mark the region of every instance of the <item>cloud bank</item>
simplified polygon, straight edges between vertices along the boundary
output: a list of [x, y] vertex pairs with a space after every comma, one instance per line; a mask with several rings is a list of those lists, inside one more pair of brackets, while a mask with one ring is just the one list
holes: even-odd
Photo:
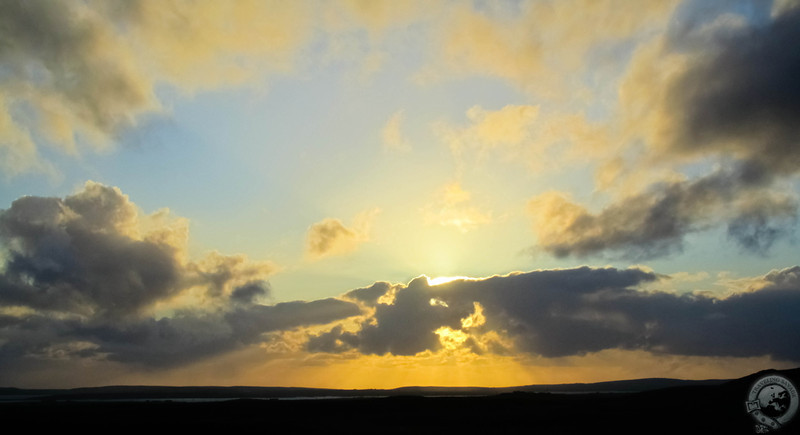
[[245, 256], [211, 253], [196, 261], [189, 260], [186, 251], [188, 233], [185, 220], [170, 218], [167, 209], [146, 216], [118, 189], [89, 181], [81, 191], [64, 198], [22, 197], [0, 213], [0, 240], [3, 248], [0, 281], [0, 367], [13, 378], [14, 369], [32, 361], [51, 361], [81, 358], [122, 362], [147, 367], [167, 367], [199, 360], [263, 341], [263, 333], [329, 322], [360, 314], [359, 308], [353, 303], [333, 298], [313, 301], [284, 302], [271, 305], [262, 304], [269, 295], [268, 279], [277, 269], [272, 263], [250, 261]]
[[800, 362], [800, 353], [794, 344], [800, 337], [800, 322], [794, 314], [800, 306], [800, 266], [768, 273], [748, 291], [720, 297], [697, 293], [680, 294], [660, 291], [643, 291], [640, 286], [666, 278], [654, 273], [638, 269], [592, 268], [535, 271], [481, 279], [461, 279], [434, 286], [423, 276], [405, 285], [382, 283], [352, 291], [343, 296], [375, 311], [354, 330], [337, 327], [309, 338], [308, 347], [311, 351], [338, 352], [353, 350], [366, 354], [414, 355], [422, 352], [461, 348], [473, 353], [520, 353], [546, 357], [573, 356], [613, 349], [642, 350], [658, 354], [697, 356], [766, 356]]
[[168, 209], [145, 215], [119, 189], [89, 181], [81, 190], [64, 198], [22, 197], [0, 213], [0, 240], [3, 246], [0, 291], [0, 379], [8, 384], [31, 367], [69, 367], [77, 362], [112, 363], [133, 369], [159, 370], [182, 367], [256, 346], [296, 349], [299, 343], [309, 353], [412, 356], [428, 353], [464, 352], [475, 355], [523, 355], [548, 358], [569, 357], [616, 350], [647, 352], [654, 355], [729, 357], [768, 357], [786, 361], [800, 361], [800, 354], [794, 345], [800, 338], [800, 322], [795, 314], [800, 308], [800, 266], [774, 271], [750, 282], [749, 288], [724, 297], [706, 294], [645, 290], [654, 284], [669, 284], [666, 277], [644, 269], [589, 268], [543, 270], [479, 279], [460, 278], [436, 285], [423, 275], [404, 285], [381, 282], [346, 292], [337, 298], [269, 304], [269, 278], [277, 268], [269, 262], [252, 262], [245, 257], [212, 253], [193, 261], [184, 250], [188, 236], [186, 221], [169, 215]]

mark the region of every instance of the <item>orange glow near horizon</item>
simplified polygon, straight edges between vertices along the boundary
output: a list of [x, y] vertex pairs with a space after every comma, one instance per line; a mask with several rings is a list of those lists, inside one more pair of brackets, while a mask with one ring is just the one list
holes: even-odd
[[[767, 367], [782, 369], [794, 367], [791, 363], [772, 360], [767, 357], [741, 358], [691, 357], [652, 354], [644, 351], [609, 350], [577, 357], [551, 358], [490, 355], [478, 355], [462, 350], [444, 350], [437, 352], [424, 352], [413, 356], [291, 353], [282, 357], [264, 358], [263, 350], [249, 349], [173, 371], [130, 374], [117, 378], [120, 384], [203, 385], [235, 385], [348, 389], [390, 389], [408, 386], [477, 387], [509, 387], [540, 384], [586, 383], [656, 377], [669, 377], [679, 379], [731, 379], [747, 375]], [[73, 379], [77, 385], [94, 385], [82, 379]], [[95, 386], [103, 385], [103, 381], [95, 378]], [[209, 373], [216, 373], [215, 377], [209, 377]]]
[[679, 379], [724, 379], [744, 376], [767, 367], [792, 368], [792, 364], [772, 361], [768, 358], [726, 358], [655, 356], [646, 352], [613, 350], [585, 356], [553, 359], [490, 355], [482, 356], [447, 349], [437, 353], [424, 353], [414, 356], [383, 356], [371, 355], [352, 358], [333, 358], [304, 366], [298, 370], [287, 370], [277, 377], [267, 375], [270, 379], [280, 380], [279, 384], [264, 381], [263, 385], [299, 386], [346, 389], [388, 389], [409, 386], [440, 386], [511, 387], [538, 384], [586, 383], [654, 377], [671, 377]]

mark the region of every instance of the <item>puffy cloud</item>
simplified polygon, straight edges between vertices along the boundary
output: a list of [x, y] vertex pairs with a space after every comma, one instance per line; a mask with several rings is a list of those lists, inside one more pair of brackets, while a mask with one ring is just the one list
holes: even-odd
[[7, 210], [0, 210], [0, 260], [0, 361], [5, 373], [12, 373], [32, 361], [41, 363], [81, 359], [130, 363], [148, 367], [184, 364], [266, 340], [263, 333], [328, 322], [360, 314], [357, 304], [336, 299], [263, 305], [260, 301], [269, 296], [268, 278], [278, 269], [273, 263], [251, 261], [241, 255], [225, 255], [213, 252], [196, 261], [189, 260], [185, 251], [188, 234], [184, 220], [169, 217], [165, 209], [146, 216], [118, 188], [87, 181], [83, 189], [62, 199], [30, 196], [17, 199]]
[[339, 219], [331, 218], [326, 218], [312, 225], [307, 232], [306, 254], [313, 259], [317, 259], [328, 256], [345, 254], [355, 251], [361, 244], [369, 239], [369, 233], [372, 221], [379, 210], [375, 209], [358, 215], [352, 227], [345, 226]]
[[37, 309], [75, 312], [95, 316], [119, 316], [139, 313], [157, 301], [174, 296], [180, 287], [181, 267], [174, 254], [176, 247], [144, 240], [137, 232], [136, 225], [137, 210], [119, 190], [89, 182], [84, 190], [63, 200], [56, 198], [24, 197], [17, 200], [0, 215], [0, 235], [6, 247], [4, 271], [2, 277], [4, 284], [0, 299], [4, 304], [26, 306]]
[[629, 258], [642, 258], [662, 256], [681, 249], [685, 235], [714, 225], [727, 224], [730, 236], [746, 250], [762, 252], [770, 247], [778, 235], [790, 229], [795, 220], [797, 204], [794, 198], [771, 193], [763, 187], [771, 182], [771, 175], [758, 166], [741, 165], [734, 170], [726, 169], [696, 179], [653, 185], [649, 191], [628, 197], [613, 203], [598, 213], [592, 213], [560, 194], [552, 192], [543, 194], [530, 201], [529, 210], [534, 219], [534, 231], [538, 234], [538, 247], [560, 257], [571, 255], [583, 256], [609, 251]]
[[[799, 267], [773, 271], [758, 280], [759, 285], [723, 298], [701, 294], [641, 290], [642, 286], [667, 278], [641, 269], [587, 268], [535, 271], [481, 279], [460, 279], [432, 287], [424, 276], [404, 285], [390, 286], [383, 282], [346, 294], [374, 309], [356, 331], [338, 327], [310, 337], [309, 350], [337, 352], [353, 349], [366, 354], [412, 355], [427, 351], [453, 350], [464, 346], [474, 352], [501, 352], [503, 343], [513, 351], [548, 357], [563, 357], [619, 349], [688, 356], [770, 356], [798, 362], [800, 355], [794, 344], [800, 338], [798, 318], [793, 314], [800, 306]], [[373, 296], [381, 290], [395, 293], [392, 299], [380, 302]]]
[[307, 237], [308, 241], [307, 248], [307, 252], [314, 258], [329, 255], [346, 253], [355, 250], [363, 239], [361, 235], [355, 231], [345, 226], [340, 220], [332, 218], [327, 218], [310, 226]]

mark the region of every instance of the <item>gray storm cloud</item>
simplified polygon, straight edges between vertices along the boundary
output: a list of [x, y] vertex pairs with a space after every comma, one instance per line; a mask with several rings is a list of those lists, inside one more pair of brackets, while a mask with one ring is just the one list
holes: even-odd
[[[637, 269], [587, 268], [536, 271], [476, 280], [458, 280], [431, 287], [425, 278], [418, 278], [406, 285], [388, 286], [384, 283], [350, 292], [345, 296], [374, 308], [374, 314], [362, 323], [359, 330], [350, 331], [337, 327], [308, 339], [309, 350], [336, 352], [354, 349], [362, 353], [408, 355], [441, 349], [443, 344], [435, 332], [444, 327], [470, 334], [477, 341], [491, 331], [512, 341], [514, 351], [549, 357], [577, 355], [609, 349], [641, 350], [667, 354], [715, 356], [767, 356], [800, 362], [800, 352], [795, 345], [800, 339], [800, 320], [796, 315], [800, 306], [800, 267], [796, 266], [764, 275], [758, 289], [722, 298], [699, 294], [680, 294], [639, 290], [639, 286], [664, 278], [653, 273]], [[481, 307], [481, 315], [485, 322], [470, 327], [462, 320], [474, 313], [476, 304]], [[382, 302], [375, 294], [381, 290], [393, 296]]]
[[[222, 353], [263, 340], [262, 333], [334, 321], [361, 313], [356, 304], [338, 299], [286, 302], [270, 305], [262, 305], [259, 300], [269, 295], [268, 277], [275, 271], [273, 264], [248, 261], [243, 256], [230, 256], [214, 253], [195, 262], [186, 260], [182, 226], [163, 222], [164, 211], [146, 216], [117, 188], [89, 182], [82, 190], [65, 198], [23, 197], [13, 202], [10, 208], [0, 211], [0, 355], [0, 372], [13, 373], [11, 368], [55, 358], [95, 358], [153, 367], [167, 367]], [[180, 298], [190, 294], [203, 303], [180, 304]], [[0, 381], [7, 382], [8, 378], [0, 375]]]

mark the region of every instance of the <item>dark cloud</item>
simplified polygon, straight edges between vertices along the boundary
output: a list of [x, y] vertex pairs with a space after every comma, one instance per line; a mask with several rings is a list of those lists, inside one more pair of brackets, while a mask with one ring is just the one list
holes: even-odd
[[368, 287], [352, 290], [346, 293], [344, 297], [372, 305], [376, 304], [378, 299], [382, 296], [386, 295], [389, 291], [396, 287], [396, 286], [386, 282], [377, 282]]
[[[443, 347], [436, 332], [444, 326], [467, 334], [476, 344], [491, 330], [513, 341], [516, 350], [547, 357], [577, 355], [608, 349], [646, 350], [657, 353], [712, 356], [767, 356], [800, 362], [800, 352], [795, 345], [800, 339], [800, 319], [795, 315], [800, 307], [800, 266], [772, 272], [761, 280], [760, 288], [723, 298], [697, 294], [681, 294], [641, 291], [639, 285], [661, 279], [658, 275], [636, 269], [594, 269], [585, 267], [580, 269], [538, 271], [478, 280], [459, 280], [436, 286], [429, 286], [425, 278], [415, 279], [406, 286], [397, 288], [393, 304], [377, 304], [375, 312], [361, 324], [361, 329], [350, 333], [339, 327], [310, 338], [308, 345], [311, 350], [334, 352], [355, 349], [363, 353], [409, 355], [428, 350], [434, 351]], [[462, 319], [474, 314], [476, 303], [481, 307], [482, 323], [466, 326]]]
[[685, 73], [671, 84], [668, 92], [667, 111], [676, 119], [674, 139], [671, 143], [671, 150], [687, 154], [731, 153], [744, 160], [754, 161], [780, 173], [793, 173], [800, 170], [800, 90], [800, 48], [796, 42], [800, 39], [800, 8], [792, 8], [770, 20], [760, 23], [721, 32], [694, 57]]
[[[684, 181], [668, 182], [651, 185], [636, 195], [618, 199], [599, 212], [591, 212], [567, 200], [533, 201], [532, 212], [541, 215], [534, 228], [538, 232], [540, 248], [558, 257], [602, 254], [638, 260], [664, 256], [682, 250], [686, 234], [711, 228], [727, 227], [728, 237], [745, 252], [763, 255], [779, 240], [784, 239], [794, 231], [797, 201], [779, 194], [779, 184], [800, 171], [800, 49], [795, 41], [800, 40], [800, 7], [789, 8], [770, 16], [770, 4], [737, 6], [748, 8], [747, 16], [734, 21], [730, 3], [709, 2], [685, 4], [674, 19], [659, 56], [639, 62], [678, 61], [682, 66], [662, 81], [648, 82], [649, 74], [632, 75], [631, 84], [647, 76], [634, 90], [639, 98], [651, 105], [653, 119], [641, 123], [651, 154], [647, 162], [666, 165], [708, 159], [722, 168]], [[565, 221], [563, 225], [549, 224], [541, 220]]]
[[[266, 279], [275, 267], [268, 263], [249, 262], [244, 256], [230, 256], [214, 253], [196, 262], [186, 261], [183, 248], [171, 232], [181, 233], [181, 229], [164, 226], [143, 225], [147, 219], [119, 189], [90, 182], [81, 191], [64, 198], [23, 197], [13, 202], [10, 208], [0, 212], [0, 372], [13, 373], [12, 369], [33, 361], [63, 361], [87, 358], [116, 361], [148, 367], [166, 367], [190, 362], [265, 340], [264, 333], [329, 322], [360, 314], [360, 309], [355, 303], [336, 299], [261, 305], [258, 299], [269, 295], [269, 284]], [[197, 298], [188, 306], [175, 299], [190, 294]], [[156, 316], [158, 305], [168, 307]]]
[[736, 241], [742, 249], [748, 252], [764, 255], [768, 253], [770, 249], [777, 241], [788, 239], [793, 235], [796, 211], [795, 202], [775, 202], [749, 211], [745, 211], [735, 218], [729, 221], [727, 225], [728, 236]]
[[360, 309], [353, 303], [333, 298], [321, 299], [323, 300], [286, 302], [273, 305], [255, 305], [242, 309], [233, 310], [225, 314], [225, 320], [233, 329], [236, 337], [253, 339], [264, 332], [288, 329], [300, 326], [316, 324], [323, 324], [360, 314]]
[[[594, 214], [564, 198], [547, 195], [532, 200], [528, 207], [536, 220], [535, 226], [539, 239], [539, 247], [559, 257], [572, 255], [583, 256], [611, 251], [625, 258], [640, 259], [663, 256], [682, 249], [684, 238], [688, 233], [727, 223], [730, 237], [747, 251], [763, 253], [774, 243], [778, 236], [789, 231], [794, 224], [797, 205], [793, 198], [777, 195], [766, 188], [772, 181], [772, 176], [762, 165], [750, 163], [738, 165], [732, 169], [723, 169], [693, 180], [656, 184], [643, 193], [625, 198]], [[548, 225], [546, 221], [559, 221], [561, 226]]]
[[345, 332], [341, 325], [337, 325], [329, 331], [316, 335], [310, 336], [306, 345], [307, 349], [312, 352], [319, 352], [336, 353], [341, 352], [358, 347], [359, 339], [356, 334]]
[[255, 298], [269, 295], [270, 291], [269, 283], [265, 281], [258, 282], [252, 282], [236, 288], [231, 295], [231, 299], [238, 302], [246, 303], [250, 303], [254, 302]]
[[[459, 280], [431, 287], [425, 277], [417, 278], [405, 286], [393, 288], [394, 296], [383, 303], [376, 303], [374, 314], [364, 321], [357, 332], [334, 331], [314, 337], [309, 344], [317, 350], [350, 344], [363, 353], [411, 355], [427, 350], [437, 350], [442, 346], [435, 331], [443, 326], [459, 331], [462, 327], [462, 320], [474, 313], [476, 301], [483, 307], [487, 322], [482, 327], [489, 330], [497, 330], [519, 338], [524, 335], [539, 342], [538, 351], [549, 356], [562, 353], [589, 351], [569, 344], [579, 340], [593, 342], [602, 347], [603, 340], [591, 339], [605, 336], [601, 327], [593, 331], [577, 331], [577, 327], [563, 328], [549, 328], [561, 318], [554, 311], [562, 309], [566, 313], [574, 309], [579, 310], [580, 302], [589, 295], [602, 290], [623, 289], [656, 279], [655, 275], [634, 269], [628, 270], [582, 268], [570, 270], [540, 271], [479, 280]], [[533, 330], [548, 331], [554, 341], [550, 342], [539, 336]], [[548, 351], [547, 347], [560, 347], [563, 351]], [[570, 332], [580, 332], [583, 336], [571, 336]], [[529, 347], [523, 339], [522, 348]]]
[[265, 340], [264, 333], [317, 324], [323, 324], [361, 313], [358, 307], [351, 303], [335, 299], [327, 299], [307, 302], [298, 301], [266, 305], [255, 304], [228, 310], [212, 312], [184, 311], [162, 319], [146, 318], [131, 322], [106, 322], [93, 324], [64, 322], [61, 327], [72, 339], [92, 343], [96, 345], [89, 351], [95, 355], [100, 355], [109, 360], [149, 367], [170, 367], [199, 360], [206, 357], [216, 355]]
[[106, 319], [56, 318], [35, 314], [22, 317], [6, 316], [0, 320], [0, 337], [6, 340], [0, 348], [0, 367], [14, 366], [29, 360], [51, 359], [50, 349], [69, 349], [77, 343], [83, 345], [63, 358], [90, 358], [114, 361], [148, 368], [173, 367], [223, 353], [266, 340], [265, 333], [317, 324], [323, 324], [360, 314], [359, 308], [351, 303], [335, 299], [327, 299], [307, 302], [289, 302], [272, 305], [252, 305], [235, 309], [210, 312], [206, 311], [186, 310], [158, 319], [151, 317], [114, 321]]
[[135, 314], [157, 301], [172, 296], [177, 292], [182, 273], [172, 246], [140, 240], [131, 234], [136, 216], [136, 209], [119, 190], [89, 182], [82, 192], [64, 199], [52, 198], [24, 197], [14, 201], [10, 209], [0, 212], [0, 239], [5, 247], [6, 255], [0, 292], [0, 303], [48, 310], [67, 311], [94, 316], [122, 316]]

